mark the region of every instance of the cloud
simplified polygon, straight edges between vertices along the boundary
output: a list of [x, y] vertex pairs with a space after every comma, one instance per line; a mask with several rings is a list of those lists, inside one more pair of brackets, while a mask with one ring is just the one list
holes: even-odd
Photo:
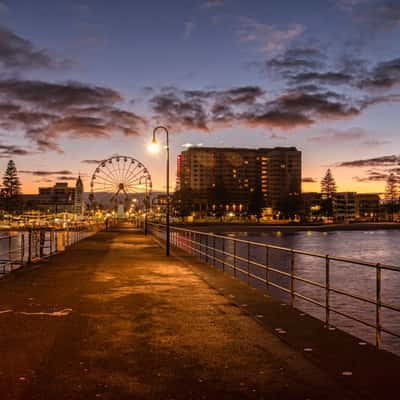
[[400, 58], [396, 58], [391, 60], [379, 63], [369, 72], [367, 76], [362, 79], [358, 84], [359, 87], [363, 89], [390, 89], [400, 84]]
[[205, 100], [198, 98], [194, 98], [187, 100], [173, 90], [161, 93], [155, 96], [150, 100], [150, 104], [157, 117], [163, 120], [179, 129], [191, 129], [208, 131], [207, 122], [207, 115], [205, 109]]
[[[399, 101], [400, 96], [395, 94], [383, 96], [371, 95], [371, 90], [387, 91], [400, 85], [400, 58], [398, 57], [373, 64], [364, 60], [357, 59], [341, 56], [336, 62], [328, 61], [326, 56], [320, 50], [312, 48], [295, 48], [286, 50], [265, 62], [265, 68], [267, 72], [278, 73], [283, 80], [290, 87], [307, 92], [317, 92], [331, 86], [336, 91], [344, 91], [339, 85], [347, 85], [357, 90], [350, 92], [352, 96], [357, 96], [359, 100], [363, 100], [365, 105], [369, 105], [393, 101]], [[369, 95], [363, 98], [361, 91], [365, 91]]]
[[304, 127], [312, 125], [315, 122], [310, 118], [300, 112], [295, 112], [276, 109], [272, 109], [263, 113], [252, 112], [245, 113], [241, 115], [241, 121], [246, 125], [250, 127], [258, 127], [277, 128], [285, 130], [293, 129], [299, 127]]
[[220, 8], [224, 6], [225, 5], [225, 1], [223, 0], [210, 0], [208, 1], [204, 1], [201, 5], [200, 7], [204, 9], [211, 9]]
[[309, 93], [302, 91], [291, 91], [281, 96], [277, 99], [274, 102], [277, 109], [284, 109], [296, 112], [306, 113], [315, 117], [326, 118], [330, 119], [341, 118], [358, 115], [361, 111], [358, 106], [347, 99], [333, 92], [328, 91], [316, 93]]
[[303, 71], [311, 68], [314, 69], [322, 66], [322, 60], [324, 56], [321, 51], [315, 48], [294, 48], [286, 50], [281, 54], [266, 61], [266, 68], [271, 69], [280, 73], [284, 74], [293, 71]]
[[389, 174], [384, 172], [378, 171], [368, 171], [367, 175], [363, 176], [356, 176], [352, 178], [358, 182], [375, 182], [386, 181], [388, 177]]
[[37, 170], [21, 170], [20, 173], [24, 174], [28, 174], [36, 176], [42, 176], [61, 175], [72, 175], [73, 173], [72, 171], [68, 170], [51, 171]]
[[395, 29], [400, 26], [400, 4], [396, 1], [381, 1], [383, 2], [373, 4], [369, 7], [364, 10], [357, 18], [358, 22], [363, 22], [367, 24], [370, 31], [386, 31]]
[[302, 177], [302, 182], [305, 183], [315, 183], [318, 181], [314, 178], [310, 177], [304, 177], [303, 179]]
[[193, 32], [196, 27], [196, 24], [192, 21], [185, 21], [184, 24], [184, 37], [185, 39], [189, 39], [191, 36]]
[[16, 156], [25, 156], [33, 154], [33, 152], [24, 148], [14, 145], [10, 145], [0, 144], [0, 158], [10, 158]]
[[313, 142], [332, 141], [336, 142], [353, 141], [359, 141], [367, 136], [367, 132], [366, 132], [361, 128], [354, 127], [356, 128], [351, 128], [346, 130], [326, 129], [324, 135], [311, 137], [307, 140]]
[[354, 7], [360, 6], [360, 5], [368, 3], [371, 0], [335, 0], [338, 7], [342, 9], [347, 11], [351, 11]]
[[0, 2], [0, 15], [3, 15], [8, 14], [9, 10], [8, 6], [3, 2]]
[[370, 146], [378, 146], [391, 143], [390, 141], [386, 140], [373, 139], [369, 139], [362, 142], [363, 145]]
[[157, 120], [164, 121], [177, 131], [192, 130], [208, 131], [239, 125], [250, 127], [279, 128], [286, 130], [309, 126], [321, 119], [335, 119], [351, 117], [359, 114], [366, 106], [355, 103], [344, 96], [331, 91], [323, 91], [312, 93], [296, 90], [290, 90], [281, 95], [274, 98], [267, 95], [266, 91], [257, 86], [245, 86], [241, 87], [223, 90], [183, 90], [172, 87], [164, 88], [149, 100], [151, 106]]
[[56, 68], [60, 66], [65, 62], [58, 62], [45, 50], [35, 48], [32, 42], [19, 36], [4, 26], [0, 26], [0, 64], [3, 68], [15, 70], [16, 69]]
[[82, 160], [81, 163], [90, 164], [96, 164], [96, 165], [100, 164], [103, 160], [88, 159], [86, 160]]
[[62, 84], [31, 80], [20, 80], [12, 79], [10, 80], [4, 80], [0, 81], [0, 96], [6, 96], [8, 101], [16, 100], [23, 103], [31, 104], [51, 110], [62, 111], [71, 107], [79, 107], [93, 104], [99, 106], [111, 105], [122, 100], [122, 96], [115, 90], [103, 87], [74, 82], [70, 82]]
[[150, 100], [150, 104], [157, 118], [166, 121], [177, 129], [191, 129], [205, 131], [209, 131], [212, 125], [218, 124], [222, 125], [230, 123], [237, 119], [240, 119], [238, 113], [240, 109], [255, 105], [265, 95], [265, 91], [257, 86], [244, 86], [240, 87], [236, 87], [225, 90], [182, 90], [172, 87], [162, 89], [160, 93], [153, 96]]
[[347, 84], [351, 83], [354, 79], [352, 75], [346, 73], [341, 71], [336, 72], [334, 71], [329, 71], [327, 72], [304, 72], [294, 75], [290, 76], [290, 80], [295, 83], [299, 84], [311, 82], [316, 82], [322, 84], [329, 84], [333, 85], [342, 84]]
[[57, 176], [56, 180], [59, 181], [76, 181], [76, 177], [66, 176]]
[[391, 166], [400, 165], [400, 156], [396, 155], [387, 155], [389, 156], [384, 156], [366, 159], [361, 159], [343, 162], [339, 163], [336, 167], [372, 167], [370, 166], [377, 167], [377, 166], [384, 167]]
[[240, 43], [254, 43], [257, 45], [260, 52], [272, 53], [284, 50], [292, 41], [300, 36], [305, 31], [305, 27], [300, 24], [293, 24], [282, 30], [273, 25], [265, 24], [259, 22], [254, 19], [246, 17], [240, 17], [240, 26], [237, 32], [238, 39]]
[[285, 136], [279, 135], [275, 133], [273, 133], [270, 135], [270, 139], [273, 140], [287, 140], [287, 137]]
[[21, 130], [29, 140], [35, 143], [39, 151], [63, 151], [59, 148], [58, 139], [62, 136], [68, 136], [74, 138], [106, 138], [118, 132], [128, 136], [138, 135], [147, 123], [145, 118], [132, 112], [119, 108], [119, 104], [123, 101], [122, 95], [113, 89], [74, 82], [60, 83], [53, 83], [40, 81], [11, 79], [13, 80], [0, 80], [0, 127], [6, 130]]

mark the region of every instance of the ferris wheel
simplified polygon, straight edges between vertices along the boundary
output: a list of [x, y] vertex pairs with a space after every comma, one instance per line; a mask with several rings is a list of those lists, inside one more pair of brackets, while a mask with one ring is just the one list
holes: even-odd
[[152, 185], [151, 176], [146, 167], [140, 162], [132, 157], [126, 156], [113, 156], [100, 162], [94, 172], [91, 179], [90, 186], [91, 190], [90, 197], [91, 204], [102, 204], [104, 207], [121, 210], [122, 206], [126, 210], [136, 194], [145, 194], [147, 202], [148, 198], [151, 193]]

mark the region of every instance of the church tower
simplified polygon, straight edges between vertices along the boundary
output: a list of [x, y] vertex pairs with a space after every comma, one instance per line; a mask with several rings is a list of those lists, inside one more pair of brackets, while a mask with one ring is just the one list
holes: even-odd
[[83, 183], [81, 179], [80, 174], [76, 182], [75, 191], [74, 206], [74, 210], [75, 214], [83, 216], [85, 209], [84, 196], [84, 192]]

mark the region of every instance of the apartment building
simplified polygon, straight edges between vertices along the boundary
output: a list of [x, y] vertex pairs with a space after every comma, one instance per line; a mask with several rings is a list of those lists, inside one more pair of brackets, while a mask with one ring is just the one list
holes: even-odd
[[266, 207], [278, 208], [281, 201], [291, 195], [299, 195], [301, 191], [301, 152], [293, 147], [285, 147], [252, 149], [242, 148], [192, 147], [180, 154], [177, 160], [177, 189], [189, 189], [193, 191], [193, 203], [208, 208], [223, 197], [226, 209], [246, 209], [251, 193], [259, 189], [262, 193]]

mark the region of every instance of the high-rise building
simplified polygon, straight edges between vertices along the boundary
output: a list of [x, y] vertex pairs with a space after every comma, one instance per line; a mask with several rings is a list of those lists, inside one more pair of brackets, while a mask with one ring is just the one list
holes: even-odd
[[177, 189], [190, 189], [193, 193], [193, 203], [209, 207], [223, 197], [226, 208], [237, 209], [247, 208], [252, 191], [260, 190], [264, 199], [265, 206], [278, 209], [281, 202], [291, 195], [300, 195], [301, 189], [301, 152], [293, 147], [285, 147], [253, 149], [241, 148], [216, 148], [192, 147], [178, 155], [177, 176]]

